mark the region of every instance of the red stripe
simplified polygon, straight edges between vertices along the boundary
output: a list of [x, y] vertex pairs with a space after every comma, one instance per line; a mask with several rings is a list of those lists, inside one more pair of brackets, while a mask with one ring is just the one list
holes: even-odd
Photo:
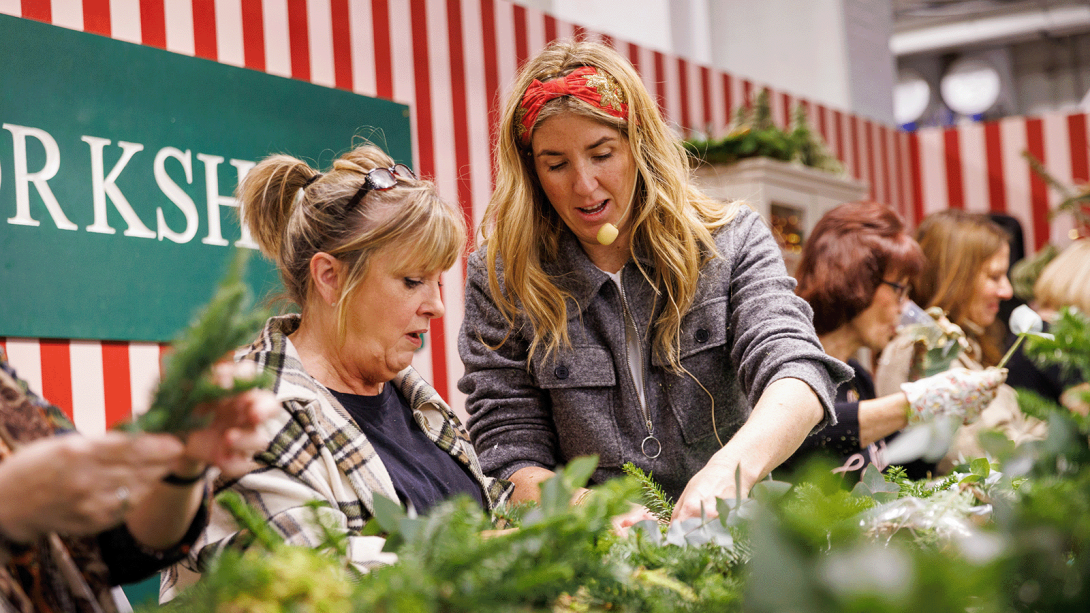
[[826, 110], [824, 106], [819, 104], [815, 107], [816, 109], [817, 125], [819, 133], [826, 144], [829, 144], [828, 125], [826, 114]]
[[870, 184], [870, 196], [873, 201], [877, 199], [877, 177], [875, 154], [873, 143], [873, 124], [869, 121], [864, 121], [864, 129], [866, 156], [868, 172], [868, 177]]
[[544, 25], [546, 44], [557, 39], [557, 23], [555, 17], [547, 14], [544, 17]]
[[577, 25], [573, 26], [573, 39], [580, 41], [586, 40], [587, 36], [587, 31], [584, 27]]
[[104, 36], [111, 36], [110, 4], [108, 0], [83, 0], [83, 31]]
[[[1043, 179], [1030, 169], [1031, 204], [1035, 245], [1035, 250], [1041, 249], [1050, 240], [1050, 229], [1048, 217], [1049, 206], [1048, 197], [1048, 187]], [[1043, 130], [1043, 121], [1038, 118], [1028, 118], [1026, 122], [1027, 149], [1042, 165], [1046, 164]]]
[[912, 192], [912, 202], [914, 218], [912, 221], [917, 224], [921, 221], [924, 215], [922, 188], [922, 179], [920, 149], [918, 133], [914, 132], [909, 134], [909, 153], [910, 173]]
[[1088, 158], [1088, 149], [1089, 149], [1087, 133], [1087, 115], [1080, 113], [1069, 115], [1067, 119], [1070, 144], [1070, 152], [1072, 168], [1072, 177], [1075, 182], [1084, 183], [1090, 181], [1090, 158]]
[[959, 132], [957, 128], [946, 128], [944, 132], [944, 139], [945, 161], [948, 207], [958, 209], [964, 209], [964, 201]]
[[988, 187], [989, 209], [994, 212], [1003, 213], [1007, 211], [1005, 187], [1006, 187], [1002, 159], [1002, 150], [1000, 126], [997, 121], [984, 123], [984, 133], [986, 156], [986, 164], [988, 180]]
[[0, 337], [0, 352], [2, 352], [6, 355], [7, 350], [6, 345], [6, 338], [2, 337]]
[[628, 55], [630, 63], [638, 73], [640, 69], [639, 46], [635, 44], [629, 43], [628, 48]]
[[733, 106], [732, 87], [731, 82], [732, 78], [729, 74], [723, 73], [721, 81], [722, 85], [725, 112], [728, 126], [732, 124], [734, 111]]
[[470, 155], [468, 127], [468, 117], [463, 35], [461, 24], [462, 7], [459, 0], [447, 0], [448, 41], [450, 64], [450, 76], [456, 169], [458, 200], [461, 206], [466, 225], [470, 230], [470, 249], [473, 248], [474, 237], [472, 212], [473, 198], [470, 176]]
[[[372, 16], [377, 96], [381, 98], [393, 99], [393, 92], [392, 44], [390, 36], [390, 22], [388, 0], [372, 0]], [[482, 5], [487, 4], [489, 0], [485, 0]]]
[[331, 0], [332, 39], [335, 86], [341, 89], [351, 91], [353, 86], [350, 21], [349, 0]]
[[287, 0], [288, 8], [289, 44], [290, 48], [292, 77], [299, 80], [308, 81], [311, 79], [309, 48], [308, 19], [306, 7], [306, 0]]
[[166, 49], [166, 33], [164, 0], [140, 0], [141, 39], [143, 45]]
[[711, 70], [706, 66], [700, 65], [701, 91], [703, 110], [703, 129], [711, 131], [713, 127], [713, 118], [711, 92]]
[[601, 35], [602, 43], [612, 48], [615, 48], [615, 42], [612, 36], [603, 33]]
[[890, 132], [886, 126], [881, 126], [878, 128], [879, 132], [880, 145], [879, 150], [883, 181], [883, 202], [889, 205], [893, 205], [892, 196], [893, 193], [890, 168], [891, 164], [888, 141]]
[[665, 64], [665, 56], [660, 52], [654, 51], [654, 64], [656, 76], [656, 101], [663, 115], [668, 116], [666, 109], [666, 87]]
[[843, 163], [847, 162], [844, 149], [844, 127], [843, 114], [839, 111], [834, 111], [833, 119], [836, 128], [835, 149], [835, 156]]
[[693, 125], [691, 121], [691, 115], [689, 107], [689, 94], [688, 63], [684, 59], [679, 57], [677, 60], [677, 68], [679, 75], [680, 98], [681, 108], [681, 123], [683, 131], [687, 133], [693, 129]]
[[524, 6], [512, 3], [512, 16], [514, 29], [516, 60], [516, 67], [520, 67], [529, 57], [529, 47], [527, 31], [527, 12]]
[[489, 148], [491, 156], [490, 172], [492, 185], [495, 186], [496, 170], [496, 164], [494, 154], [494, 145], [497, 141], [497, 132], [499, 120], [499, 97], [501, 93], [499, 87], [497, 40], [495, 22], [495, 9], [494, 0], [481, 0], [482, 38], [484, 61], [485, 84], [488, 109], [487, 121], [489, 133]]
[[192, 0], [192, 4], [194, 35], [194, 53], [198, 57], [214, 60], [218, 58], [216, 38], [215, 0]]
[[60, 408], [71, 419], [73, 415], [72, 388], [72, 377], [69, 341], [62, 340], [42, 339], [39, 344], [40, 350], [42, 381], [42, 396], [49, 402]]
[[168, 343], [159, 343], [159, 369], [160, 377], [161, 379], [164, 369], [165, 361], [172, 351], [172, 346]]
[[791, 105], [792, 107], [792, 97], [786, 93], [782, 93], [781, 98], [783, 107], [782, 112], [783, 126], [786, 128], [790, 126], [792, 122]]
[[742, 86], [743, 99], [742, 104], [747, 108], [752, 108], [753, 103], [752, 96], [752, 84], [748, 79], [743, 79], [742, 83], [743, 87]]
[[102, 341], [102, 354], [104, 397], [106, 420], [106, 427], [110, 428], [119, 423], [128, 419], [132, 414], [132, 396], [130, 374], [129, 343], [121, 341]]
[[[434, 155], [434, 140], [431, 101], [431, 85], [429, 59], [429, 45], [427, 25], [427, 11], [424, 2], [411, 2], [410, 7], [414, 70], [416, 123], [418, 136], [417, 141], [421, 173], [426, 176], [435, 176]], [[443, 396], [449, 399], [450, 391], [448, 385], [445, 346], [444, 318], [438, 318], [432, 321], [430, 328], [433, 342], [431, 350], [433, 387]]]
[[21, 13], [22, 11], [22, 17], [50, 23], [52, 22], [51, 9], [51, 4], [50, 0], [22, 0]]
[[264, 72], [266, 69], [266, 65], [262, 0], [242, 0], [241, 6], [242, 20], [242, 30], [244, 50], [244, 63], [249, 68]]
[[849, 115], [849, 125], [851, 134], [852, 152], [852, 166], [856, 179], [863, 179], [862, 167], [860, 163], [860, 147], [859, 142], [858, 119], [855, 115]]

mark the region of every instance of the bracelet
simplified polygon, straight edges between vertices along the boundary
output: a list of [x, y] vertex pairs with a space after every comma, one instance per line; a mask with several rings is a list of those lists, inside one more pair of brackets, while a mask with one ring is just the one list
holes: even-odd
[[205, 477], [208, 471], [208, 465], [201, 472], [194, 476], [190, 477], [184, 477], [171, 473], [162, 478], [162, 482], [167, 484], [179, 486], [187, 486], [192, 485], [201, 480]]

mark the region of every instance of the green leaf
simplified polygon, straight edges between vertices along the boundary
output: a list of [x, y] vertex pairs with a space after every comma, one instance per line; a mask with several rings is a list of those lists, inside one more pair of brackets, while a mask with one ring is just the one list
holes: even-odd
[[982, 479], [986, 479], [989, 475], [991, 471], [991, 466], [989, 460], [986, 458], [977, 458], [972, 461], [970, 467], [971, 474], [978, 476]]
[[388, 534], [394, 534], [399, 533], [401, 521], [407, 517], [406, 513], [399, 504], [379, 494], [375, 494], [373, 499], [374, 511], [374, 517], [384, 531]]

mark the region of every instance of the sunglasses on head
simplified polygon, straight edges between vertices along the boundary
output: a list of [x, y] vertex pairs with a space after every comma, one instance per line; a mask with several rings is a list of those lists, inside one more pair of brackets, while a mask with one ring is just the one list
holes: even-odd
[[371, 191], [385, 191], [397, 186], [397, 177], [416, 180], [417, 178], [414, 172], [407, 166], [400, 163], [388, 168], [380, 167], [372, 169], [366, 173], [364, 183], [349, 201], [345, 207], [346, 212], [352, 209]]

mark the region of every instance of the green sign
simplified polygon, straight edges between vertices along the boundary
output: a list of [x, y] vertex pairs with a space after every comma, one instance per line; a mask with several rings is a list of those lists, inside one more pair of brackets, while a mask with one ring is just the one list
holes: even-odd
[[[411, 162], [410, 125], [407, 106], [0, 14], [0, 316], [0, 336], [166, 341], [188, 322], [196, 308], [208, 301], [234, 247], [255, 248], [251, 239], [241, 231], [233, 193], [239, 179], [260, 159], [272, 153], [289, 153], [323, 169], [339, 154], [366, 138], [384, 147], [397, 161]], [[249, 279], [259, 297], [277, 289], [276, 271], [261, 258], [253, 258]]]

